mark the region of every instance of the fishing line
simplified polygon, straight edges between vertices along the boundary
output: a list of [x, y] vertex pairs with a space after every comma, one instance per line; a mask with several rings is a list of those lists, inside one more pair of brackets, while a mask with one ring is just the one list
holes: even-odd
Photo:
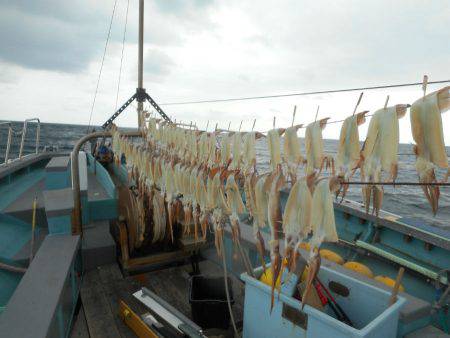
[[[226, 102], [239, 101], [254, 100], [276, 98], [298, 96], [304, 96], [324, 94], [337, 93], [357, 91], [366, 90], [374, 90], [392, 88], [408, 87], [413, 86], [422, 85], [424, 82], [416, 82], [412, 83], [396, 84], [373, 86], [342, 89], [315, 91], [271, 95], [259, 96], [237, 97], [233, 98], [215, 99], [209, 99], [203, 100], [171, 102], [162, 103], [159, 105], [177, 105], [198, 104], [209, 103]], [[450, 78], [449, 80], [430, 81], [428, 84], [437, 84], [450, 83]]]
[[112, 13], [110, 22], [106, 41], [103, 53], [101, 64], [97, 81], [96, 87], [92, 104], [90, 114], [87, 130], [88, 133], [91, 124], [92, 116], [95, 105], [96, 99], [98, 92], [101, 76], [104, 64], [105, 57], [111, 34], [111, 31], [117, 3], [117, 0], [115, 0]]

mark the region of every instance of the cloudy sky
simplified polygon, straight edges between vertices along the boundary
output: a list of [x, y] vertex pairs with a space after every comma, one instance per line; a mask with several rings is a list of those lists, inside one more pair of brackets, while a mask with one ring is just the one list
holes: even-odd
[[[313, 1], [173, 0], [145, 0], [145, 87], [156, 101], [162, 103], [189, 100], [275, 94], [421, 81], [423, 74], [428, 74], [430, 81], [450, 79], [450, 7], [447, 0], [420, 1], [360, 0]], [[0, 0], [0, 119], [20, 120], [38, 115], [45, 122], [88, 124], [89, 117], [114, 0], [14, 0]], [[211, 126], [226, 127], [231, 120], [231, 128], [237, 128], [243, 119], [243, 129], [249, 129], [256, 117], [256, 129], [267, 131], [276, 115], [278, 127], [290, 124], [293, 107], [297, 105], [297, 123], [307, 123], [313, 121], [316, 109], [320, 105], [319, 117], [343, 118], [352, 113], [359, 92], [342, 94], [195, 105], [163, 106], [169, 116], [184, 121], [196, 121], [203, 129], [209, 119]], [[101, 124], [113, 113], [115, 104], [127, 0], [118, 0], [111, 36], [92, 120], [94, 124]], [[135, 92], [137, 77], [137, 30], [138, 0], [130, 0], [130, 7], [119, 105]], [[373, 111], [383, 106], [386, 95], [390, 94], [390, 104], [411, 103], [422, 94], [419, 88], [366, 91], [360, 109]], [[132, 107], [119, 118], [119, 125], [132, 126], [136, 124], [136, 115]], [[411, 142], [408, 114], [401, 122], [401, 142]], [[446, 144], [450, 145], [450, 112], [443, 116]], [[338, 136], [339, 124], [328, 126], [324, 135], [330, 139]], [[440, 87], [429, 86], [430, 91]]]

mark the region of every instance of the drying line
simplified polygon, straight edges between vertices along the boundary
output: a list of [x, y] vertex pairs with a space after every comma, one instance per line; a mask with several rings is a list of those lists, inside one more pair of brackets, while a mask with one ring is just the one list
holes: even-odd
[[351, 181], [353, 182], [347, 181], [349, 182], [341, 182], [341, 184], [346, 185], [377, 185], [398, 186], [450, 186], [450, 183], [444, 182], [428, 182], [430, 183], [420, 182], [359, 182]]
[[[190, 101], [168, 102], [162, 103], [159, 105], [166, 105], [164, 106], [175, 105], [200, 104], [209, 103], [227, 102], [238, 101], [242, 101], [264, 99], [277, 98], [297, 96], [303, 96], [325, 94], [348, 92], [356, 91], [373, 90], [406, 87], [422, 85], [424, 82], [412, 82], [414, 83], [392, 84], [388, 85], [372, 86], [352, 88], [331, 90], [313, 91], [293, 93], [258, 96], [239, 97], [231, 98], [215, 99], [211, 99]], [[427, 85], [434, 84], [438, 84], [449, 83], [450, 79], [448, 80], [430, 81]]]

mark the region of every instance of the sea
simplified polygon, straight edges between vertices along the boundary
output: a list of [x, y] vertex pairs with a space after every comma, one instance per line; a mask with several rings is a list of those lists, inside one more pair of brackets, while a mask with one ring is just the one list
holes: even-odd
[[[439, 209], [437, 215], [433, 216], [431, 209], [420, 186], [385, 186], [382, 209], [404, 217], [421, 219], [424, 223], [444, 228], [450, 228], [450, 187], [442, 187], [439, 202]], [[84, 125], [42, 123], [40, 134], [40, 150], [49, 147], [62, 152], [70, 152], [79, 138], [86, 134], [88, 127]], [[412, 152], [412, 144], [399, 144], [398, 182], [417, 182], [418, 178], [415, 168], [415, 158]], [[268, 171], [269, 156], [265, 139], [264, 138], [257, 141], [256, 147], [258, 167], [259, 172]], [[35, 149], [36, 125], [31, 123], [28, 128], [24, 149], [24, 154], [34, 153]], [[0, 125], [0, 163], [4, 162], [8, 130], [4, 125]], [[362, 202], [361, 187], [353, 185], [349, 189], [346, 199]], [[337, 140], [328, 140], [324, 141], [325, 154], [336, 155], [338, 144]], [[13, 136], [10, 159], [17, 157], [19, 152], [20, 136]], [[14, 130], [21, 130], [22, 124], [13, 122]], [[437, 176], [442, 177], [444, 172], [440, 171]], [[352, 180], [358, 180], [360, 176], [356, 175]], [[450, 154], [450, 148], [447, 146], [447, 154]], [[101, 127], [95, 127], [98, 131]]]

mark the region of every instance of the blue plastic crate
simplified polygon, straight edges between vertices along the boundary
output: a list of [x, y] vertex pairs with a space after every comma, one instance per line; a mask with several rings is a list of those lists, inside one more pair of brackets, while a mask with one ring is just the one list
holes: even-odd
[[[330, 290], [333, 296], [346, 313], [353, 323], [353, 327], [339, 321], [329, 313], [320, 311], [307, 305], [301, 310], [302, 303], [291, 296], [295, 290], [291, 287], [282, 287], [281, 294], [275, 293], [274, 309], [270, 313], [271, 287], [249, 276], [245, 273], [241, 275], [241, 279], [246, 282], [245, 291], [244, 318], [243, 338], [264, 337], [279, 338], [294, 337], [319, 338], [327, 337], [338, 338], [360, 337], [381, 338], [396, 337], [399, 317], [399, 311], [405, 302], [405, 299], [399, 296], [395, 304], [388, 306], [390, 293], [351, 277], [323, 266], [320, 270], [319, 277], [323, 284], [328, 286], [331, 281], [339, 284], [348, 290], [348, 297], [340, 296]], [[261, 268], [255, 270], [255, 275], [260, 276], [262, 272]]]

